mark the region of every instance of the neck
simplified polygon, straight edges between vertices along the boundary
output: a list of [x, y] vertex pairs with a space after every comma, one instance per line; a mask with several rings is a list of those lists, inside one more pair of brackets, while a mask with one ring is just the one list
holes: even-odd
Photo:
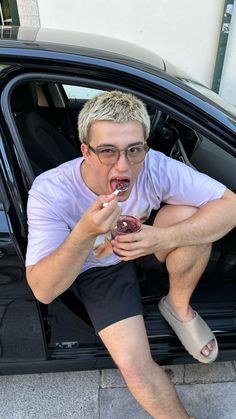
[[90, 177], [89, 165], [86, 162], [86, 160], [83, 160], [80, 167], [81, 176], [83, 180], [86, 185], [91, 191], [97, 195], [99, 195], [99, 192], [97, 191], [93, 181]]

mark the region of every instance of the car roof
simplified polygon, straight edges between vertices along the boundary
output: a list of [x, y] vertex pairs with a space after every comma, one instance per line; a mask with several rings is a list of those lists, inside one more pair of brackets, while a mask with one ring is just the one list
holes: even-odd
[[73, 31], [47, 28], [23, 27], [11, 26], [2, 26], [0, 32], [0, 48], [10, 48], [36, 50], [43, 50], [55, 52], [63, 52], [78, 55], [82, 55], [97, 58], [104, 58], [113, 61], [125, 63], [141, 69], [148, 66], [153, 67], [157, 70], [165, 71], [166, 67], [164, 61], [160, 56], [149, 50], [131, 43], [113, 38], [100, 35]]
[[[207, 94], [199, 93], [197, 88], [192, 85], [187, 85], [191, 82], [194, 83], [194, 79], [182, 70], [162, 58], [153, 52], [131, 43], [116, 39], [95, 34], [86, 33], [57, 29], [32, 27], [12, 26], [0, 26], [0, 55], [3, 59], [3, 63], [11, 61], [11, 65], [17, 64], [21, 58], [30, 62], [36, 62], [35, 59], [58, 60], [68, 60], [72, 62], [83, 61], [95, 62], [101, 61], [105, 66], [109, 63], [108, 67], [112, 68], [114, 63], [116, 69], [119, 64], [135, 70], [140, 70], [147, 74], [158, 77], [159, 83], [167, 85], [170, 90], [178, 90], [178, 94], [182, 97], [186, 97], [196, 105], [196, 100], [200, 100], [200, 109], [206, 108], [207, 113], [215, 117], [216, 107], [218, 118], [226, 125], [235, 132], [235, 125], [231, 121], [232, 115], [236, 115], [234, 111], [227, 111], [223, 105], [218, 105], [215, 99], [210, 100]], [[5, 71], [3, 65], [1, 71]], [[132, 70], [130, 74], [135, 74]]]

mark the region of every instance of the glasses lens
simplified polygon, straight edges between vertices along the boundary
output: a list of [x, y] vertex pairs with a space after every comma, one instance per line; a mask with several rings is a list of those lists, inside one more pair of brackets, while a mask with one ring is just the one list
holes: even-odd
[[104, 164], [111, 165], [116, 163], [119, 157], [119, 150], [115, 148], [109, 147], [105, 148], [101, 148], [96, 150], [99, 160]]
[[132, 163], [139, 163], [143, 161], [148, 150], [148, 146], [138, 145], [137, 146], [133, 146], [128, 148], [127, 151], [127, 156], [128, 160]]
[[126, 149], [122, 150], [120, 150], [114, 147], [98, 147], [94, 151], [90, 146], [90, 149], [96, 153], [101, 163], [107, 165], [112, 165], [116, 163], [119, 159], [120, 153], [122, 151], [124, 151], [128, 160], [131, 164], [139, 163], [143, 161], [147, 152], [149, 148], [148, 146], [142, 145], [138, 145], [136, 146], [132, 146]]

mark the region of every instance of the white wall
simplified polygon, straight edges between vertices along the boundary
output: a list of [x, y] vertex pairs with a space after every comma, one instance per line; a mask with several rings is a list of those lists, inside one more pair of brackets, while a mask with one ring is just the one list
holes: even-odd
[[223, 10], [224, 0], [91, 0], [49, 0], [38, 0], [38, 4], [41, 26], [46, 27], [63, 28], [106, 35], [125, 40], [135, 43], [154, 51], [160, 55], [186, 71], [205, 84], [211, 86]]
[[[70, 29], [85, 32], [91, 32], [129, 41], [142, 46], [155, 52], [183, 69], [204, 84], [211, 87], [213, 77], [224, 6], [225, 0], [67, 0], [17, 0], [21, 24], [54, 28]], [[220, 95], [236, 106], [236, 86], [235, 79], [236, 57], [236, 1], [233, 16], [220, 89]]]

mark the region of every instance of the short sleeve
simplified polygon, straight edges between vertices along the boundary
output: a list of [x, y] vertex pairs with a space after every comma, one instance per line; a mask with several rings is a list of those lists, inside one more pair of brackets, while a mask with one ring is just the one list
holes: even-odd
[[26, 255], [26, 266], [33, 265], [51, 253], [62, 244], [69, 234], [70, 232], [70, 228], [62, 218], [57, 214], [56, 207], [40, 196], [36, 196], [32, 192], [29, 196], [27, 207], [28, 221], [28, 243]]

